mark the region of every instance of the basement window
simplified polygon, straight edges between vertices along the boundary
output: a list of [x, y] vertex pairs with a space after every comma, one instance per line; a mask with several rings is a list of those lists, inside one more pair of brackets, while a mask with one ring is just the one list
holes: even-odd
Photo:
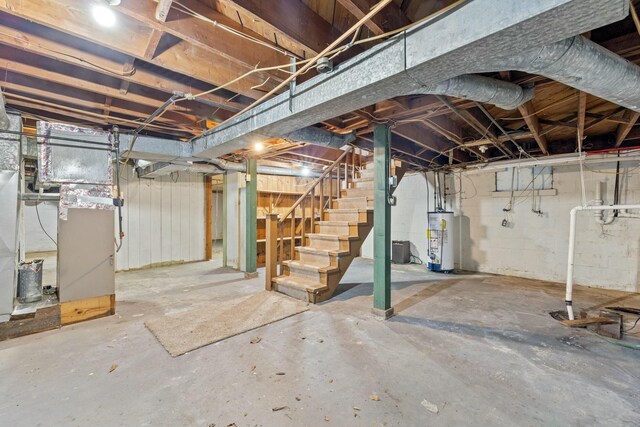
[[512, 180], [513, 182], [513, 191], [541, 190], [549, 190], [553, 189], [553, 168], [549, 166], [538, 166], [530, 168], [508, 168], [503, 171], [497, 172], [495, 182], [497, 192], [512, 192]]

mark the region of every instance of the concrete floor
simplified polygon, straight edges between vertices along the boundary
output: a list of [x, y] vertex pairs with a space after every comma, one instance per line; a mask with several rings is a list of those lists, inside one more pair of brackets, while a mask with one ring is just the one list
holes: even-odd
[[[562, 307], [563, 286], [534, 281], [485, 275], [434, 275], [418, 266], [394, 267], [392, 296], [398, 315], [386, 322], [371, 317], [372, 262], [358, 259], [344, 277], [340, 296], [298, 315], [172, 359], [144, 325], [145, 319], [255, 292], [263, 288], [263, 279], [244, 280], [243, 275], [210, 262], [117, 274], [117, 315], [53, 331], [0, 343], [0, 426], [68, 425], [73, 426], [302, 426], [436, 426], [465, 425], [482, 426], [603, 425], [619, 426], [640, 425], [640, 351], [615, 346], [587, 331], [565, 328], [547, 314]], [[613, 303], [640, 306], [640, 295], [579, 288], [574, 298], [579, 309]], [[249, 342], [256, 336], [263, 338], [256, 345]], [[438, 414], [426, 409], [436, 404]]]

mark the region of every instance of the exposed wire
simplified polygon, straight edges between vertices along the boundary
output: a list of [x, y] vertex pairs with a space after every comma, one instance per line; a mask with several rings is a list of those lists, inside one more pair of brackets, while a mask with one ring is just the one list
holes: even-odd
[[[130, 77], [134, 75], [137, 69], [134, 67], [128, 72], [115, 71], [106, 67], [97, 64], [78, 56], [70, 54], [43, 46], [39, 44], [34, 45], [35, 48], [51, 52], [60, 55], [74, 59], [78, 61], [89, 65], [95, 68], [120, 77]], [[4, 32], [0, 32], [3, 35], [12, 38], [18, 42], [18, 45], [21, 45], [29, 41], [27, 40]]]
[[241, 38], [255, 43], [276, 51], [277, 52], [290, 57], [298, 57], [297, 55], [281, 47], [265, 41], [258, 38], [242, 32], [219, 22], [211, 19], [197, 12], [176, 0], [172, 1], [172, 8], [201, 20]]
[[35, 208], [38, 221], [42, 230], [47, 237], [53, 242], [57, 249], [57, 243], [49, 234], [44, 227], [41, 220], [39, 213], [38, 206], [40, 202], [39, 199], [40, 196], [38, 196], [38, 200], [36, 201]]
[[640, 317], [638, 317], [632, 327], [631, 327], [622, 331], [625, 333], [627, 333], [634, 329], [636, 327], [640, 320]]

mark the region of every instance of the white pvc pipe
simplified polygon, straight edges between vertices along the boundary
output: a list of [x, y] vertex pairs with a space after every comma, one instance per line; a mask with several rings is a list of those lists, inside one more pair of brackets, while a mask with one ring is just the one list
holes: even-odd
[[575, 251], [575, 242], [576, 216], [578, 211], [591, 210], [615, 210], [636, 209], [640, 209], [640, 204], [634, 205], [621, 205], [599, 206], [575, 206], [570, 212], [570, 231], [569, 238], [568, 261], [567, 269], [566, 290], [565, 301], [567, 309], [567, 313], [570, 320], [574, 320], [575, 319], [572, 307], [573, 279]]

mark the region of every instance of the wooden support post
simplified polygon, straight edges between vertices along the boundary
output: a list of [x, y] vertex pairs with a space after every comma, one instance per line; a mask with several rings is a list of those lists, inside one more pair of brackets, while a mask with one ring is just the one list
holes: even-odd
[[222, 205], [222, 239], [223, 267], [227, 267], [227, 245], [228, 241], [227, 232], [227, 199], [228, 195], [227, 182], [228, 182], [226, 172], [223, 176], [222, 190], [222, 197], [223, 201]]
[[315, 215], [316, 197], [315, 192], [316, 194], [316, 188], [315, 186], [311, 194], [311, 233], [315, 233]]
[[247, 159], [246, 181], [245, 224], [245, 276], [250, 277], [257, 277], [257, 159]]
[[291, 214], [291, 222], [290, 226], [291, 230], [290, 251], [290, 260], [294, 260], [294, 252], [296, 233], [296, 214], [295, 209], [294, 209]]
[[374, 302], [373, 313], [385, 319], [393, 316], [393, 309], [391, 305], [390, 260], [391, 242], [390, 238], [391, 224], [391, 211], [388, 199], [389, 193], [390, 152], [391, 132], [390, 127], [386, 125], [377, 125], [374, 131]]
[[265, 289], [269, 291], [272, 290], [272, 281], [277, 275], [277, 249], [278, 227], [278, 214], [266, 214], [266, 258], [265, 281]]
[[337, 189], [337, 197], [335, 198], [340, 199], [341, 197], [341, 169], [339, 163], [336, 167], [337, 171], [337, 185], [336, 183]]
[[324, 187], [325, 183], [323, 179], [320, 183], [320, 221], [323, 221], [324, 217]]
[[210, 176], [206, 175], [204, 176], [205, 208], [205, 260], [211, 260], [213, 251], [212, 244], [213, 243], [212, 226], [213, 219], [212, 214], [212, 181]]
[[305, 205], [306, 199], [303, 199], [303, 200], [300, 206], [302, 211], [302, 215], [301, 222], [302, 220], [301, 229], [301, 242], [300, 246], [305, 246], [305, 238], [306, 218], [306, 210]]

